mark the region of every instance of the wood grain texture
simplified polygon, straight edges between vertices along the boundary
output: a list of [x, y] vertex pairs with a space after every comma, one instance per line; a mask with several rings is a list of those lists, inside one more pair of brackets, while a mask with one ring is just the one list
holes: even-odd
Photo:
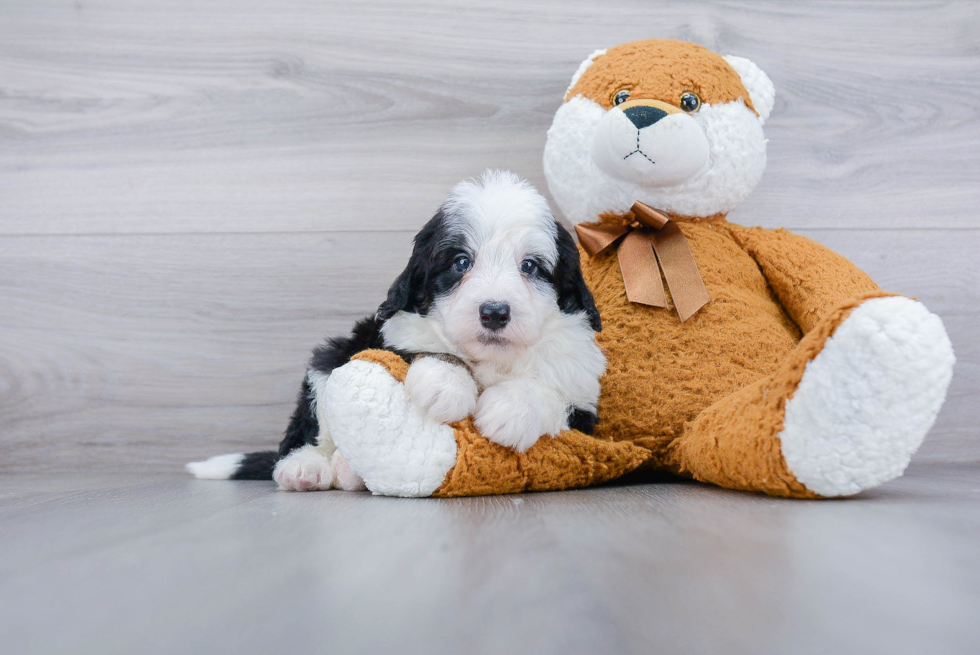
[[845, 4], [661, 2], [653, 12], [644, 2], [520, 2], [326, 3], [296, 0], [272, 3], [79, 1], [73, 5], [51, 1], [5, 2], [0, 26], [0, 176], [0, 234], [315, 230], [415, 228], [455, 181], [491, 166], [515, 169], [543, 188], [540, 160], [546, 130], [575, 67], [593, 49], [651, 36], [690, 39], [722, 52], [751, 57], [777, 84], [777, 104], [768, 127], [771, 163], [765, 180], [740, 213], [770, 227], [976, 227], [977, 171], [980, 164], [980, 61], [977, 57], [980, 5], [971, 2], [849, 3]]
[[[0, 443], [0, 470], [85, 467], [114, 468], [119, 462], [143, 470], [173, 469], [189, 459], [230, 450], [265, 449], [276, 443], [285, 425], [311, 347], [325, 336], [344, 332], [356, 319], [374, 312], [409, 253], [411, 232], [371, 234], [356, 233], [73, 236], [17, 237], [0, 241], [0, 279], [10, 281], [0, 288], [0, 306], [8, 308], [0, 317], [0, 377], [2, 381], [4, 438]], [[920, 460], [980, 459], [975, 427], [980, 419], [974, 396], [980, 385], [980, 349], [974, 339], [980, 273], [971, 254], [980, 250], [980, 234], [968, 231], [824, 230], [806, 234], [851, 258], [887, 288], [914, 295], [943, 316], [960, 359], [949, 398], [938, 425], [917, 456]]]
[[788, 501], [687, 483], [642, 484], [520, 496], [431, 500], [387, 498], [340, 492], [297, 494], [277, 492], [271, 482], [210, 482], [175, 475], [9, 476], [0, 479], [0, 642], [8, 653], [456, 653], [727, 653], [733, 655], [847, 653], [975, 653], [980, 645], [980, 583], [978, 466], [913, 466], [908, 475], [849, 501]]
[[848, 3], [713, 2], [632, 2], [359, 2], [75, 2], [0, 0], [0, 472], [75, 468], [170, 470], [193, 456], [268, 446], [278, 439], [311, 345], [373, 310], [409, 252], [410, 238], [455, 182], [491, 166], [519, 170], [544, 190], [540, 158], [551, 117], [578, 62], [595, 48], [652, 36], [691, 39], [724, 53], [749, 56], [767, 71], [777, 86], [777, 103], [767, 127], [770, 161], [763, 183], [731, 219], [747, 224], [793, 228], [845, 254], [890, 289], [917, 296], [945, 319], [959, 358], [949, 400], [917, 461], [979, 461], [980, 348], [976, 344], [980, 207], [980, 5], [968, 2]]

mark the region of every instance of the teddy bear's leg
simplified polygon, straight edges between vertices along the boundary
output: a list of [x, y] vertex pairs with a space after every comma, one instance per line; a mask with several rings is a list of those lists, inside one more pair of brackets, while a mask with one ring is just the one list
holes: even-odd
[[776, 373], [716, 402], [686, 427], [685, 434], [671, 446], [675, 471], [729, 488], [758, 491], [779, 496], [806, 497], [835, 497], [852, 495], [900, 476], [932, 425], [941, 406], [952, 375], [953, 351], [940, 319], [918, 303], [905, 297], [891, 296], [852, 301], [829, 313], [806, 335]]
[[341, 474], [346, 465], [353, 485], [360, 481], [375, 494], [417, 497], [422, 496], [466, 496], [575, 488], [598, 484], [620, 476], [640, 466], [649, 456], [649, 452], [632, 444], [601, 441], [574, 430], [565, 431], [553, 438], [545, 437], [522, 454], [484, 439], [469, 418], [450, 425], [430, 421], [409, 400], [403, 384], [408, 365], [392, 352], [363, 351], [330, 375], [323, 410], [338, 451], [334, 462], [338, 487], [347, 488]]

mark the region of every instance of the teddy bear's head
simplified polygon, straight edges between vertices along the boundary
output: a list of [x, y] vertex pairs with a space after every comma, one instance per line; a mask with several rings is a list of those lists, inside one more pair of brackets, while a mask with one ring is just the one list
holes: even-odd
[[567, 218], [576, 223], [596, 221], [599, 215], [626, 213], [636, 200], [679, 216], [704, 217], [729, 212], [744, 199], [759, 182], [766, 164], [766, 140], [761, 129], [774, 103], [774, 86], [764, 72], [746, 58], [719, 55], [693, 43], [669, 40], [645, 40], [595, 52], [579, 66], [548, 132], [543, 168], [552, 194]]

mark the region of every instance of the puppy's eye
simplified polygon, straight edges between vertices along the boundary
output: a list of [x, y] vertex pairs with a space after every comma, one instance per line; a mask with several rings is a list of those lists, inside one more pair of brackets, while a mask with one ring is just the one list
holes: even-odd
[[528, 275], [532, 275], [537, 271], [538, 267], [536, 263], [532, 260], [523, 260], [520, 266], [520, 270], [522, 274]]
[[453, 265], [456, 271], [461, 272], [461, 273], [467, 271], [472, 265], [471, 259], [466, 255], [458, 255], [455, 259]]
[[629, 90], [623, 89], [615, 93], [613, 100], [613, 105], [619, 105], [625, 102], [629, 99], [631, 95]]
[[685, 93], [681, 96], [680, 103], [680, 107], [684, 112], [692, 113], [698, 110], [701, 105], [701, 100], [696, 94], [690, 93]]

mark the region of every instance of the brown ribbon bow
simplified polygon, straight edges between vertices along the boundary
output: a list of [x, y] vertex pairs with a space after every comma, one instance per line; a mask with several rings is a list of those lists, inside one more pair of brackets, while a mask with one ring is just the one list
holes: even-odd
[[675, 222], [671, 222], [667, 215], [640, 202], [635, 202], [631, 210], [636, 220], [632, 224], [619, 226], [596, 223], [575, 226], [581, 245], [592, 258], [618, 243], [617, 253], [629, 301], [657, 307], [667, 307], [667, 300], [660, 274], [662, 270], [681, 321], [686, 321], [710, 300], [689, 245], [683, 233]]

